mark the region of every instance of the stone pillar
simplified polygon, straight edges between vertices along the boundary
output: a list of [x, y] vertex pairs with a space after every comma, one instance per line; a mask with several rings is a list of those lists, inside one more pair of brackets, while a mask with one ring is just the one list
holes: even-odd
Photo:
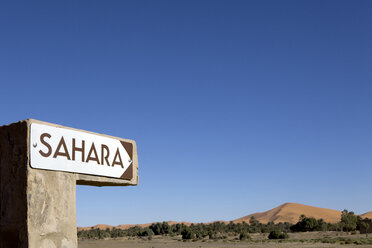
[[75, 175], [71, 173], [57, 172], [42, 170], [30, 170], [28, 176], [27, 205], [28, 203], [28, 233], [29, 247], [52, 248], [64, 248], [77, 247], [76, 214], [76, 182]]
[[27, 178], [28, 174], [27, 161], [28, 163], [27, 150], [27, 125], [25, 121], [7, 126], [0, 127], [0, 248], [17, 247], [24, 248], [29, 246], [27, 218], [28, 214], [27, 187], [28, 182]]
[[76, 207], [76, 184], [99, 186], [125, 186], [138, 184], [138, 166], [137, 149], [135, 141], [120, 139], [133, 145], [130, 154], [133, 159], [133, 165], [128, 173], [132, 176], [126, 180], [65, 172], [36, 169], [30, 167], [29, 145], [30, 129], [31, 123], [38, 123], [65, 128], [60, 126], [31, 119], [0, 127], [0, 248], [77, 248]]
[[73, 248], [77, 247], [76, 225], [76, 175], [72, 173], [57, 172], [44, 170], [37, 170], [33, 169], [28, 166], [28, 128], [27, 121], [23, 121], [7, 126], [0, 127], [0, 248], [24, 248], [28, 247], [37, 248]]

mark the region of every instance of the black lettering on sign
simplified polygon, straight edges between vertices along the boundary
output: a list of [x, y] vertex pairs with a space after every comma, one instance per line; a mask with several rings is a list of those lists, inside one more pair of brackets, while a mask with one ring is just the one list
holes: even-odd
[[[65, 141], [63, 137], [64, 136], [62, 136], [60, 141], [58, 145], [54, 154], [53, 158], [56, 158], [58, 156], [64, 156], [69, 160], [71, 160], [68, 151]], [[60, 150], [63, 145], [64, 152], [60, 152]]]
[[[113, 160], [112, 167], [115, 165], [119, 165], [123, 168], [124, 168], [121, 157], [119, 150], [119, 149], [118, 147], [115, 155], [115, 156]], [[116, 161], [117, 157], [119, 160], [120, 161]]]
[[[101, 164], [104, 165], [106, 160], [107, 165], [110, 166], [110, 164], [108, 159], [110, 152], [109, 154], [109, 149], [107, 145], [102, 144], [101, 147]], [[105, 152], [106, 150], [106, 156], [105, 154], [104, 150]]]
[[86, 153], [85, 148], [89, 148], [84, 145], [86, 144], [85, 140], [81, 140], [81, 146], [77, 145], [77, 142], [75, 138], [72, 138], [72, 149], [71, 158], [64, 138], [63, 136], [62, 136], [55, 150], [52, 147], [47, 141], [47, 139], [51, 139], [52, 135], [48, 133], [44, 133], [40, 135], [40, 142], [47, 148], [46, 152], [41, 149], [40, 148], [39, 153], [44, 157], [49, 157], [53, 153], [53, 158], [57, 158], [59, 156], [65, 157], [69, 160], [76, 161], [76, 153], [79, 152], [81, 153], [81, 161], [87, 163], [90, 161], [94, 161], [100, 165], [106, 165], [110, 167], [115, 167], [113, 166], [118, 165], [124, 168], [123, 162], [121, 156], [119, 148], [117, 148], [113, 159], [110, 164], [110, 149], [106, 144], [101, 144], [101, 155], [99, 158], [95, 145], [93, 141], [91, 145], [87, 157], [85, 157]]
[[45, 141], [45, 137], [50, 138], [51, 138], [51, 135], [48, 133], [44, 133], [40, 135], [40, 139], [41, 143], [47, 147], [48, 149], [49, 150], [45, 153], [41, 150], [39, 150], [39, 153], [44, 157], [49, 157], [51, 155], [52, 151], [52, 149], [50, 145]]
[[78, 151], [82, 153], [82, 162], [84, 162], [85, 144], [85, 142], [86, 141], [82, 140], [82, 144], [81, 148], [77, 147], [76, 146], [76, 142], [74, 137], [72, 140], [72, 160], [75, 161], [75, 152]]
[[[100, 165], [97, 152], [95, 147], [94, 142], [93, 142], [91, 146], [90, 150], [88, 154], [88, 156], [86, 161], [87, 163], [91, 160], [96, 161], [98, 165], [99, 163]], [[90, 156], [92, 155], [93, 152], [94, 154], [94, 156]]]

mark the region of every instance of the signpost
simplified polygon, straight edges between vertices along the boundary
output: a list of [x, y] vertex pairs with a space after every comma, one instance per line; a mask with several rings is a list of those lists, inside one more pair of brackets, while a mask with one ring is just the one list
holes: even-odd
[[38, 248], [77, 248], [76, 225], [76, 184], [99, 186], [126, 186], [138, 184], [138, 163], [136, 143], [132, 140], [124, 139], [61, 126], [31, 119], [0, 127], [0, 248], [15, 247], [23, 248], [27, 247]]
[[84, 132], [36, 123], [32, 123], [30, 137], [30, 165], [32, 168], [52, 170], [94, 175], [126, 179], [131, 179], [131, 175], [125, 173], [132, 163], [132, 157], [127, 153], [133, 151], [133, 144], [116, 138], [112, 138], [90, 133]]

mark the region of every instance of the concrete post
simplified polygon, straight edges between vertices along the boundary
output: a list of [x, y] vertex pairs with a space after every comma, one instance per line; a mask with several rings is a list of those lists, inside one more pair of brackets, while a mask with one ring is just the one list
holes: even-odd
[[23, 248], [29, 246], [28, 233], [28, 211], [27, 188], [28, 183], [27, 152], [27, 125], [25, 121], [0, 128], [0, 248], [17, 247]]
[[28, 176], [27, 205], [28, 203], [28, 235], [29, 247], [52, 248], [64, 248], [77, 247], [76, 206], [76, 182], [75, 175], [71, 173], [58, 172], [38, 170], [30, 170]]
[[0, 127], [0, 248], [77, 248], [76, 213], [76, 183], [80, 184], [100, 186], [113, 185], [136, 185], [138, 181], [138, 161], [136, 147], [134, 142], [133, 161], [133, 178], [129, 180], [124, 180], [65, 172], [34, 169], [29, 166], [29, 129], [32, 122], [43, 123], [35, 120], [25, 120], [6, 126]]

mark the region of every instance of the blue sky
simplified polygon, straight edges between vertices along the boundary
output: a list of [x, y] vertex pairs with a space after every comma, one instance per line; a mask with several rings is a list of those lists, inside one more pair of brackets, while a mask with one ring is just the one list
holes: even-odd
[[361, 213], [372, 210], [371, 188], [372, 184], [372, 32], [372, 1], [31, 1], [2, 1], [0, 5], [0, 125], [28, 118], [33, 118], [72, 127], [136, 140], [138, 145], [140, 185], [133, 187], [98, 187], [77, 186], [77, 225], [141, 223], [167, 220], [205, 222], [221, 219], [230, 220], [258, 211], [264, 211], [286, 202], [293, 202], [341, 210], [346, 209]]

